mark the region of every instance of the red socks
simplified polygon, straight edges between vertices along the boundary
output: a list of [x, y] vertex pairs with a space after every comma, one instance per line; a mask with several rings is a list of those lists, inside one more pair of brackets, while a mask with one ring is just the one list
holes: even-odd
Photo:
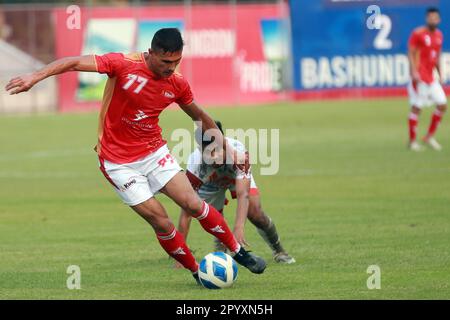
[[[428, 132], [424, 140], [428, 139], [434, 135], [441, 121], [444, 113], [439, 110], [435, 110], [432, 116], [430, 125], [428, 131]], [[414, 113], [411, 112], [409, 116], [409, 136], [410, 142], [412, 142], [416, 140], [418, 121], [418, 115]]]
[[433, 136], [435, 133], [442, 119], [443, 115], [443, 114], [441, 111], [437, 110], [435, 110], [432, 116], [431, 122], [429, 127], [428, 132], [425, 139], [427, 139]]
[[410, 142], [412, 142], [416, 140], [417, 130], [418, 121], [418, 117], [417, 114], [411, 112], [409, 116], [409, 136]]
[[187, 269], [193, 272], [198, 272], [198, 265], [195, 259], [190, 250], [186, 245], [184, 237], [174, 228], [171, 232], [167, 233], [158, 233], [156, 234], [160, 244], [167, 253], [176, 260], [180, 263]]
[[[196, 217], [204, 229], [209, 233], [213, 235], [218, 239], [229, 249], [233, 252], [237, 252], [240, 250], [240, 246], [228, 226], [223, 217], [214, 207], [203, 202], [201, 211]], [[159, 242], [163, 249], [172, 257], [180, 263], [186, 268], [194, 272], [198, 272], [198, 265], [194, 257], [185, 242], [183, 235], [174, 228], [170, 233], [156, 233]]]
[[218, 239], [231, 251], [236, 253], [240, 250], [240, 246], [227, 224], [222, 215], [212, 206], [203, 201], [202, 210], [195, 217], [200, 223], [205, 230], [209, 233], [213, 235]]

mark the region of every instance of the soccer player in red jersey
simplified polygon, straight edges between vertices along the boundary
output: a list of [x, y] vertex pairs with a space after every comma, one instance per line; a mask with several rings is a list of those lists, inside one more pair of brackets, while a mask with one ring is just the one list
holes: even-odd
[[13, 94], [27, 91], [37, 83], [48, 77], [70, 71], [96, 72], [105, 74], [109, 77], [105, 87], [101, 110], [99, 116], [98, 142], [95, 149], [98, 153], [100, 169], [124, 203], [128, 205], [152, 226], [160, 244], [167, 253], [190, 271], [198, 282], [198, 264], [187, 245], [181, 233], [177, 231], [164, 208], [154, 195], [159, 192], [164, 193], [183, 209], [197, 219], [205, 230], [227, 246], [236, 261], [254, 273], [262, 273], [267, 265], [264, 260], [246, 251], [238, 242], [220, 213], [212, 206], [200, 199], [176, 160], [171, 155], [161, 134], [162, 129], [158, 125], [160, 113], [173, 102], [177, 103], [183, 111], [195, 121], [201, 121], [203, 131], [211, 130], [220, 145], [226, 149], [224, 154], [231, 155], [240, 167], [248, 169], [248, 164], [238, 160], [236, 156], [237, 152], [228, 145], [211, 117], [195, 103], [189, 84], [175, 69], [182, 59], [183, 43], [180, 31], [175, 28], [166, 28], [158, 30], [152, 40], [151, 47], [148, 52], [127, 54], [113, 53], [62, 58], [53, 62], [36, 72], [11, 79], [5, 89]]
[[408, 86], [408, 93], [411, 107], [411, 111], [409, 117], [409, 148], [414, 151], [420, 151], [424, 148], [417, 142], [416, 137], [419, 116], [422, 108], [434, 104], [438, 106], [433, 114], [427, 135], [422, 140], [435, 150], [441, 150], [441, 146], [434, 137], [436, 131], [447, 108], [447, 99], [440, 80], [435, 77], [434, 70], [440, 75], [440, 56], [443, 40], [443, 33], [437, 28], [440, 22], [440, 14], [438, 8], [428, 8], [426, 14], [426, 26], [419, 27], [412, 32], [409, 41], [408, 55], [410, 64], [411, 80]]

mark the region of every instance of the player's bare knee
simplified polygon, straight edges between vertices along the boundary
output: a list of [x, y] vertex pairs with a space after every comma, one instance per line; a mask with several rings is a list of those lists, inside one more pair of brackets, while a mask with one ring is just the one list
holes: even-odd
[[162, 206], [158, 206], [149, 202], [145, 202], [135, 206], [130, 207], [152, 226], [155, 231], [163, 233], [166, 232], [170, 232], [173, 228], [173, 224]]
[[155, 232], [160, 233], [167, 233], [173, 230], [174, 227], [173, 224], [168, 216], [163, 216], [154, 214], [149, 216], [149, 222], [155, 231]]
[[412, 106], [411, 108], [411, 112], [417, 115], [420, 115], [421, 111], [421, 109], [415, 106]]
[[152, 226], [156, 233], [166, 233], [171, 232], [174, 228], [174, 226], [170, 219], [167, 217], [152, 216], [150, 224]]
[[182, 208], [191, 215], [199, 213], [202, 209], [202, 202], [200, 198], [195, 194], [191, 194], [189, 195], [185, 195], [182, 201]]
[[438, 105], [437, 108], [440, 112], [446, 112], [447, 108], [447, 105], [445, 104], [441, 104], [443, 105]]
[[263, 215], [262, 208], [259, 202], [251, 201], [249, 201], [249, 206], [248, 211], [249, 215], [254, 216], [259, 216]]

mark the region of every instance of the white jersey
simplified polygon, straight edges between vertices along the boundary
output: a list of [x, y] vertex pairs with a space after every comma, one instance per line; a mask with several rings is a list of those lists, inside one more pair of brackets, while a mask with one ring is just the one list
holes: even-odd
[[[234, 187], [236, 179], [252, 178], [250, 171], [247, 174], [232, 164], [227, 164], [217, 167], [204, 163], [200, 148], [198, 148], [188, 157], [187, 170], [199, 180], [199, 184], [201, 184], [201, 191], [207, 193], [214, 193], [223, 190], [231, 189]], [[229, 145], [239, 152], [245, 153], [246, 151], [245, 146], [240, 141], [226, 137], [225, 138]]]

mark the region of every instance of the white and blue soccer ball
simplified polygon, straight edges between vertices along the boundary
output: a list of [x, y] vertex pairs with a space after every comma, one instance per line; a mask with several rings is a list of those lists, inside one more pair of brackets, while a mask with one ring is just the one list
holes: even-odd
[[198, 273], [200, 281], [205, 288], [212, 289], [219, 289], [229, 287], [234, 283], [237, 277], [238, 272], [238, 268], [236, 263], [233, 258], [229, 255], [223, 252], [213, 252], [215, 253], [210, 253], [204, 257], [200, 263], [199, 269]]

